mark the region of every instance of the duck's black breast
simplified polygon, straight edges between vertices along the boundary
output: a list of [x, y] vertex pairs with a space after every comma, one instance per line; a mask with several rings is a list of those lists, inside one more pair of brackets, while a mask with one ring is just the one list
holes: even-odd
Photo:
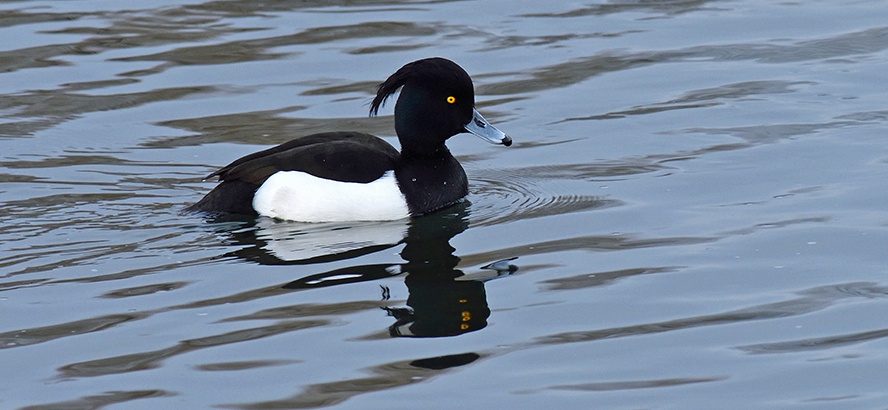
[[259, 187], [273, 174], [283, 171], [302, 171], [320, 178], [343, 182], [367, 183], [378, 179], [386, 172], [394, 169], [400, 158], [399, 152], [384, 140], [369, 134], [350, 132], [330, 132], [305, 136], [274, 147], [245, 156], [211, 174], [207, 178], [219, 177], [221, 183], [202, 199], [186, 209], [192, 211], [256, 214], [252, 206], [252, 199]]
[[416, 216], [427, 214], [452, 205], [456, 203], [468, 194], [468, 181], [464, 170], [455, 158], [446, 150], [440, 154], [433, 157], [414, 158], [402, 157], [395, 167], [395, 176], [401, 191], [404, 195], [411, 215]]

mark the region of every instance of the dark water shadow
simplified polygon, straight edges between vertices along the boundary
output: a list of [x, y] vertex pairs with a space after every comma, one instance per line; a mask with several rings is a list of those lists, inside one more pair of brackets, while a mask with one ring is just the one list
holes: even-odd
[[669, 378], [664, 379], [642, 380], [627, 380], [613, 381], [595, 382], [576, 384], [554, 385], [539, 389], [530, 389], [517, 391], [518, 394], [534, 394], [542, 391], [549, 390], [576, 391], [581, 392], [601, 392], [645, 389], [671, 387], [693, 384], [714, 382], [727, 380], [728, 376], [711, 376], [709, 377]]
[[574, 117], [556, 121], [555, 123], [571, 121], [598, 120], [625, 118], [630, 116], [652, 114], [676, 110], [700, 108], [719, 106], [731, 101], [739, 101], [761, 99], [770, 95], [794, 93], [799, 91], [799, 86], [809, 86], [817, 84], [810, 81], [762, 80], [726, 84], [720, 86], [687, 91], [680, 97], [661, 102], [637, 106], [622, 110], [582, 117]]
[[82, 409], [87, 410], [98, 409], [117, 404], [127, 403], [135, 400], [176, 396], [176, 393], [162, 390], [136, 390], [118, 391], [108, 391], [102, 394], [86, 396], [72, 400], [28, 406], [19, 408], [18, 410], [49, 410], [72, 409]]
[[152, 351], [142, 352], [92, 360], [65, 365], [57, 369], [60, 373], [58, 377], [62, 379], [101, 376], [153, 369], [161, 367], [164, 360], [179, 355], [207, 348], [215, 347], [261, 339], [294, 331], [328, 325], [328, 320], [293, 320], [262, 327], [244, 329], [198, 338], [183, 340], [169, 347]]
[[283, 399], [246, 403], [220, 405], [221, 408], [248, 409], [298, 409], [328, 407], [341, 403], [353, 397], [363, 394], [389, 390], [405, 386], [426, 382], [453, 369], [474, 362], [483, 356], [476, 353], [463, 353], [422, 359], [384, 363], [361, 370], [369, 375], [364, 377], [352, 378], [333, 382], [313, 384], [307, 386], [299, 393]]
[[587, 273], [542, 281], [540, 283], [545, 285], [546, 289], [555, 291], [570, 290], [604, 286], [622, 279], [635, 276], [662, 273], [668, 273], [677, 271], [678, 267], [647, 267], [645, 268], [633, 268], [601, 272]]
[[558, 13], [542, 13], [526, 14], [521, 17], [566, 18], [589, 16], [598, 16], [629, 12], [659, 14], [671, 16], [708, 9], [715, 9], [708, 3], [717, 3], [721, 1], [707, 0], [682, 0], [660, 1], [632, 0], [612, 0], [606, 2], [587, 5]]
[[[888, 27], [883, 26], [849, 33], [815, 39], [808, 39], [787, 43], [750, 43], [701, 45], [669, 50], [626, 52], [614, 50], [602, 51], [595, 54], [551, 65], [538, 67], [521, 73], [519, 78], [493, 82], [476, 87], [476, 94], [492, 96], [530, 93], [570, 86], [603, 74], [666, 63], [751, 61], [773, 64], [793, 63], [841, 58], [851, 59], [880, 52], [888, 48]], [[501, 73], [503, 77], [515, 76], [515, 73]], [[497, 74], [489, 73], [491, 77]]]
[[843, 300], [853, 298], [888, 297], [888, 289], [872, 283], [849, 283], [817, 287], [800, 292], [798, 297], [783, 301], [770, 303], [724, 312], [659, 322], [596, 330], [559, 333], [538, 338], [532, 343], [536, 345], [546, 345], [585, 342], [621, 337], [668, 332], [698, 327], [747, 322], [749, 321], [775, 319], [803, 315], [823, 310]]
[[882, 339], [888, 336], [888, 329], [881, 329], [870, 331], [836, 335], [814, 338], [809, 338], [782, 342], [766, 343], [742, 346], [736, 348], [750, 354], [765, 354], [794, 353], [819, 350], [826, 350], [844, 346], [853, 345]]

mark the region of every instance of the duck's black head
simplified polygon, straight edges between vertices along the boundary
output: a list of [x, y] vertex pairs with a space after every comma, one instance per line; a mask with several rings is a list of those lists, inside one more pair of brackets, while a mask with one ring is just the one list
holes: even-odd
[[491, 142], [510, 145], [512, 139], [490, 125], [474, 109], [474, 88], [470, 77], [458, 64], [443, 58], [428, 58], [406, 64], [378, 86], [377, 94], [370, 106], [371, 115], [375, 114], [388, 97], [401, 89], [395, 108], [395, 129], [401, 143], [403, 155], [427, 155], [445, 149], [444, 142], [453, 135], [465, 132], [471, 132]]

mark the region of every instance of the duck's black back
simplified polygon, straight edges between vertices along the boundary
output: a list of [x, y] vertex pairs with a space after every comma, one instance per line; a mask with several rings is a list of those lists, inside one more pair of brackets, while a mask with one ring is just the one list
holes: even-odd
[[257, 215], [252, 206], [252, 199], [258, 188], [274, 173], [282, 171], [302, 171], [320, 178], [344, 182], [368, 183], [381, 177], [385, 172], [393, 170], [400, 157], [399, 151], [383, 140], [370, 134], [352, 132], [331, 132], [310, 135], [295, 139], [283, 144], [239, 158], [225, 167], [209, 175], [207, 179], [218, 176], [221, 183], [198, 202], [188, 207], [187, 211]]

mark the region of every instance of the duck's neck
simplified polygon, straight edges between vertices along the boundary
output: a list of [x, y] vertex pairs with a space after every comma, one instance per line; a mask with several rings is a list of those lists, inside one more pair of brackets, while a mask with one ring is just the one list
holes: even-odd
[[406, 139], [401, 141], [401, 157], [407, 160], [416, 160], [427, 159], [431, 160], [443, 158], [452, 157], [452, 155], [446, 145], [442, 144], [429, 146], [424, 144], [410, 144]]

